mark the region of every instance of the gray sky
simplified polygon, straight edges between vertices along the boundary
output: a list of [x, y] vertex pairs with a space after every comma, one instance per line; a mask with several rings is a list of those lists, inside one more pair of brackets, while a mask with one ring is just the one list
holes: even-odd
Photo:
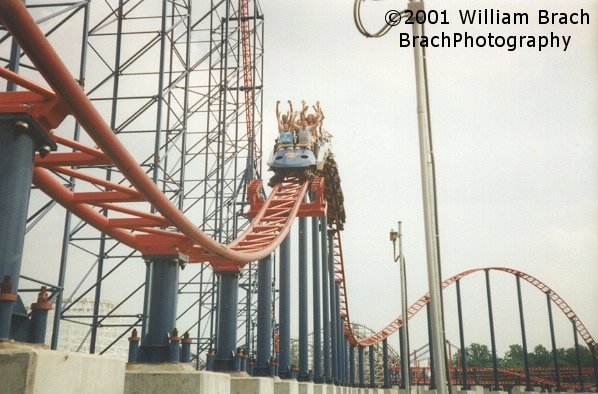
[[[497, 48], [429, 48], [427, 52], [432, 125], [437, 172], [438, 202], [443, 278], [477, 266], [504, 266], [521, 270], [543, 281], [569, 303], [596, 339], [598, 335], [597, 217], [598, 184], [596, 180], [598, 45], [598, 3], [590, 1], [426, 1], [426, 9], [447, 10], [449, 25], [428, 25], [427, 34], [462, 32], [476, 34], [572, 35], [568, 50], [520, 48], [512, 52]], [[351, 319], [379, 330], [399, 314], [398, 267], [392, 263], [392, 250], [387, 231], [403, 220], [410, 304], [427, 291], [427, 286], [412, 48], [399, 48], [399, 33], [411, 30], [402, 24], [380, 39], [362, 37], [353, 25], [352, 2], [283, 1], [262, 3], [265, 16], [265, 114], [273, 114], [275, 100], [320, 100], [326, 116], [325, 127], [335, 135], [333, 147], [340, 170], [348, 219], [342, 236]], [[492, 272], [493, 297], [500, 355], [510, 343], [521, 343], [514, 277]], [[466, 341], [489, 343], [484, 278], [480, 273], [463, 280]], [[549, 344], [545, 295], [525, 284], [523, 288], [528, 345]], [[529, 12], [529, 26], [461, 26], [457, 10], [485, 8], [511, 12]], [[582, 8], [590, 13], [590, 25], [538, 26], [537, 13], [539, 9], [573, 12]], [[373, 32], [381, 27], [385, 10], [405, 8], [406, 1], [366, 1], [362, 9], [366, 26]], [[445, 295], [448, 340], [458, 342], [455, 287]], [[571, 325], [558, 313], [557, 346], [572, 346]], [[413, 321], [412, 346], [419, 347], [426, 339], [424, 314]], [[265, 119], [265, 142], [275, 137], [275, 118]], [[398, 346], [396, 335], [390, 343]]]

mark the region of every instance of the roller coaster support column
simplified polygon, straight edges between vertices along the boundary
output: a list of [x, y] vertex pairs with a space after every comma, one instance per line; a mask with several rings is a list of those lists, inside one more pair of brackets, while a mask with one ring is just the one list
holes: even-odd
[[269, 361], [271, 355], [272, 313], [271, 315], [272, 297], [272, 256], [268, 256], [258, 262], [258, 304], [257, 317], [258, 321], [257, 332], [257, 353], [256, 364], [254, 368], [254, 376], [268, 376], [270, 371]]
[[279, 377], [286, 379], [291, 379], [290, 364], [290, 289], [291, 285], [290, 272], [290, 238], [291, 234], [290, 232], [281, 244], [279, 249], [280, 253], [280, 268], [279, 321]]
[[548, 311], [551, 340], [553, 361], [553, 365], [555, 373], [556, 391], [561, 393], [561, 382], [557, 351], [554, 328], [552, 310], [550, 295], [550, 291], [546, 293]]
[[369, 359], [369, 363], [370, 381], [369, 386], [370, 388], [374, 388], [376, 387], [375, 378], [375, 366], [374, 349], [374, 345], [370, 345], [369, 348], [369, 355], [368, 353]]
[[460, 360], [462, 372], [462, 390], [469, 390], [469, 386], [467, 378], [467, 367], [465, 347], [464, 337], [463, 322], [462, 308], [460, 286], [460, 280], [456, 281], [457, 300], [458, 314], [459, 328], [460, 346], [461, 350], [460, 355]]
[[583, 378], [582, 373], [582, 368], [580, 354], [578, 339], [577, 330], [575, 322], [575, 316], [571, 321], [572, 323], [574, 336], [574, 340], [576, 357], [576, 361], [578, 373], [579, 391], [580, 392], [584, 392]]
[[384, 384], [384, 388], [391, 388], [390, 381], [390, 375], [388, 365], [388, 346], [387, 339], [386, 337], [383, 341], [383, 368]]
[[323, 336], [323, 346], [324, 382], [329, 384], [332, 383], [331, 372], [330, 335], [329, 290], [328, 279], [328, 258], [327, 217], [322, 217], [320, 225], [321, 249], [321, 261], [322, 301]]
[[491, 292], [490, 283], [489, 270], [485, 270], [486, 283], [487, 297], [488, 306], [489, 320], [491, 340], [492, 353], [493, 371], [493, 381], [494, 385], [493, 390], [498, 392], [500, 389], [499, 385], [498, 368], [496, 352], [495, 337], [493, 316]]
[[351, 387], [355, 387], [355, 347], [354, 345], [350, 345], [349, 350], [349, 384]]
[[313, 304], [313, 376], [314, 382], [318, 383], [322, 383], [322, 365], [321, 361], [322, 357], [321, 338], [321, 316], [320, 283], [321, 279], [320, 270], [320, 248], [319, 217], [313, 217], [311, 222], [312, 226], [312, 276], [313, 295], [312, 293]]
[[169, 338], [175, 329], [176, 319], [176, 311], [178, 284], [179, 266], [182, 262], [175, 256], [146, 256], [146, 263], [152, 265], [152, 275], [149, 283], [145, 285], [150, 285], [150, 302], [147, 333], [142, 339], [139, 351], [139, 362], [147, 362], [151, 363], [166, 362], [170, 361], [169, 350]]
[[234, 357], [236, 348], [237, 332], [237, 313], [239, 274], [238, 272], [219, 272], [218, 322], [218, 326], [216, 342], [216, 352], [213, 367], [213, 371], [234, 371]]
[[339, 383], [339, 371], [338, 348], [337, 312], [336, 303], [336, 284], [334, 272], [334, 255], [333, 232], [328, 230], [328, 261], [327, 261], [330, 295], [330, 329], [331, 333], [332, 375], [332, 383], [337, 384]]
[[[424, 215], [425, 223], [427, 264], [431, 311], [432, 337], [433, 346], [436, 350], [433, 361], [436, 367], [436, 383], [438, 394], [446, 394], [448, 389], [447, 384], [446, 357], [443, 315], [441, 279], [441, 269], [439, 243], [438, 220], [436, 208], [436, 193], [434, 159], [433, 154], [429, 108], [427, 74], [426, 67], [425, 50], [419, 41], [414, 47], [414, 58], [416, 81], [417, 105], [419, 132], [420, 159]], [[415, 14], [424, 10], [424, 1], [410, 1], [407, 8]], [[424, 32], [424, 25], [417, 22], [412, 25], [414, 36], [422, 36]]]
[[[299, 282], [298, 286], [299, 290], [299, 350], [298, 365], [299, 369], [297, 377], [298, 381], [309, 381], [308, 366], [308, 273], [307, 250], [307, 218], [302, 217], [298, 219], [299, 225], [299, 241], [298, 239], [299, 257], [298, 276]], [[307, 195], [303, 201], [307, 202]]]
[[[337, 380], [338, 384], [342, 384], [344, 380], [344, 358], [343, 343], [344, 339], [342, 326], [343, 322], [340, 316], [340, 283], [336, 281], [334, 282], [335, 300], [335, 307], [336, 311], [335, 316], [336, 327], [337, 361]], [[334, 272], [334, 263], [331, 267]]]
[[0, 339], [10, 338], [11, 317], [17, 294], [21, 265], [27, 215], [32, 177], [33, 159], [36, 149], [42, 149], [46, 153], [55, 146], [28, 116], [23, 114], [19, 115], [3, 114], [0, 118], [0, 180], [0, 278], [1, 285], [0, 292]]
[[435, 380], [436, 372], [436, 366], [434, 356], [436, 350], [433, 343], [432, 338], [432, 330], [430, 305], [429, 302], [426, 306], [427, 319], [428, 333], [428, 338], [429, 342], [428, 346], [429, 350], [430, 370], [430, 384], [429, 386], [430, 390], [436, 390], [436, 378]]
[[529, 359], [528, 360], [527, 344], [525, 327], [523, 307], [521, 288], [520, 280], [520, 276], [516, 276], [516, 280], [519, 310], [521, 331], [522, 337], [522, 341], [524, 361], [525, 381], [526, 387], [526, 391], [532, 391], [530, 376]]
[[365, 387], [365, 382], [364, 351], [364, 347], [359, 345], [358, 350], [358, 358], [359, 378], [359, 387]]

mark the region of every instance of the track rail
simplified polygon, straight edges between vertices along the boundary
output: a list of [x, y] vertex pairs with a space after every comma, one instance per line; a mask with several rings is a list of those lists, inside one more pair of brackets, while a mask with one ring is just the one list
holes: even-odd
[[[501, 271], [522, 278], [544, 293], [548, 294], [553, 303], [565, 314], [570, 321], [574, 322], [577, 331], [590, 348], [596, 347], [596, 343], [592, 336], [572, 309], [559, 295], [538, 279], [528, 274], [514, 269], [503, 267], [484, 267], [469, 270], [462, 272], [447, 279], [442, 283], [442, 289], [444, 289], [460, 279], [470, 275], [479, 271]], [[345, 334], [348, 338], [350, 343], [354, 345], [365, 346], [373, 345], [381, 341], [391, 335], [402, 326], [404, 320], [402, 315], [399, 316], [382, 329], [375, 334], [366, 338], [357, 339], [352, 330], [347, 311], [344, 327]], [[415, 302], [408, 310], [406, 319], [410, 319], [426, 305], [430, 299], [428, 292]], [[344, 276], [339, 276], [339, 280], [345, 281]], [[334, 271], [340, 274], [344, 270]], [[345, 304], [344, 308], [348, 310], [348, 308]], [[346, 296], [344, 301], [346, 304]]]
[[[0, 21], [13, 36], [52, 89], [47, 89], [5, 69], [2, 70], [2, 76], [16, 83], [28, 91], [1, 92], [0, 111], [7, 113], [26, 113], [33, 117], [48, 136], [60, 146], [72, 151], [51, 153], [45, 158], [35, 157], [34, 184], [92, 226], [147, 255], [163, 254], [186, 255], [190, 262], [211, 262], [218, 270], [236, 270], [249, 262], [258, 260], [272, 253], [284, 238], [299, 210], [301, 202], [308, 188], [308, 183], [292, 179], [277, 185], [254, 220], [254, 224], [230, 245], [220, 244], [196, 227], [159, 189], [111, 130], [57, 54], [20, 0], [0, 1]], [[57, 135], [53, 131], [68, 115], [72, 114], [96, 145], [92, 147]], [[110, 166], [118, 170], [126, 181], [121, 184], [94, 177], [92, 169], [98, 166]], [[72, 176], [91, 185], [92, 191], [74, 193], [54, 175]], [[106, 215], [106, 211], [117, 213], [118, 217]], [[139, 203], [145, 203], [145, 209], [136, 208]], [[137, 203], [134, 208], [128, 203]]]

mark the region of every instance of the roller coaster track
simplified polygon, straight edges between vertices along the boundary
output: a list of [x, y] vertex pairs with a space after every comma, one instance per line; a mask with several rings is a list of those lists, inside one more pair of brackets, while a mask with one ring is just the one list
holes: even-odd
[[[139, 250], [145, 255], [182, 255], [190, 262], [209, 262], [218, 270], [237, 270], [246, 263], [258, 260], [272, 253], [284, 238], [298, 213], [309, 184], [293, 179], [278, 184], [255, 217], [252, 224], [239, 238], [228, 245], [220, 244], [197, 228], [159, 189], [143, 170], [105, 122], [49, 43], [20, 0], [0, 1], [0, 20], [30, 59], [52, 90], [40, 86], [6, 69], [1, 69], [0, 75], [28, 90], [16, 92], [1, 92], [0, 112], [7, 114], [29, 114], [35, 121], [47, 138], [72, 151], [51, 153], [46, 157], [36, 156], [33, 181], [36, 186], [94, 227], [127, 245]], [[93, 147], [56, 135], [53, 131], [69, 115], [73, 115], [97, 146]], [[127, 186], [93, 176], [93, 167], [115, 167], [131, 186]], [[95, 191], [74, 193], [51, 173], [74, 177], [91, 185]], [[141, 210], [123, 204], [146, 202], [147, 210]], [[122, 217], [110, 218], [105, 211], [116, 213]]]
[[[572, 309], [560, 296], [541, 281], [530, 275], [514, 269], [502, 267], [487, 267], [472, 269], [462, 272], [447, 279], [442, 283], [442, 290], [459, 280], [476, 272], [489, 270], [505, 272], [525, 280], [544, 293], [548, 294], [553, 303], [561, 310], [570, 321], [574, 323], [577, 331], [590, 348], [596, 348], [596, 343], [592, 336]], [[375, 344], [391, 335], [403, 325], [403, 316], [401, 315], [375, 334], [366, 338], [359, 339], [353, 334], [347, 312], [344, 329], [350, 343], [354, 345], [367, 346]], [[429, 293], [427, 293], [418, 299], [408, 310], [407, 319], [410, 319], [426, 305], [430, 301]], [[342, 274], [345, 271], [341, 267], [334, 270], [340, 274], [337, 280], [344, 281]], [[347, 305], [341, 306], [341, 310], [348, 310]], [[346, 297], [341, 300], [341, 304], [346, 301]]]
[[[290, 177], [275, 185], [269, 197], [264, 200], [260, 180], [253, 180], [248, 187], [251, 208], [248, 214], [253, 220], [247, 230], [229, 245], [220, 244], [198, 229], [158, 188], [123, 145], [102, 118], [49, 43], [20, 0], [2, 0], [0, 4], [0, 21], [18, 42], [52, 90], [47, 89], [4, 68], [0, 68], [0, 76], [17, 84], [26, 91], [0, 92], [0, 113], [18, 115], [26, 114], [33, 118], [46, 138], [64, 149], [44, 156], [36, 155], [34, 162], [33, 183], [66, 208], [96, 228], [147, 256], [158, 255], [172, 255], [183, 256], [190, 262], [209, 262], [217, 271], [238, 270], [246, 263], [258, 260], [272, 253], [288, 233], [295, 218], [299, 216], [323, 216], [326, 211], [323, 180], [316, 177], [311, 183]], [[344, 331], [351, 344], [363, 346], [373, 345], [388, 337], [402, 326], [404, 318], [400, 316], [374, 335], [359, 340], [353, 332], [350, 321], [340, 232], [344, 221], [344, 209], [337, 195], [336, 204], [329, 226], [333, 241], [333, 261], [335, 280], [339, 283], [341, 316], [344, 321]], [[524, 279], [546, 294], [575, 325], [577, 330], [588, 346], [595, 347], [596, 343], [580, 320], [566, 302], [546, 285], [532, 276], [513, 269], [500, 267], [487, 267], [465, 271], [442, 282], [443, 289], [462, 278], [481, 270], [494, 270], [506, 272]], [[53, 132], [68, 115], [73, 115], [97, 146], [91, 146], [59, 136]], [[112, 167], [122, 174], [129, 186], [94, 176], [93, 168]], [[247, 3], [241, 6], [243, 46], [249, 46]], [[60, 180], [70, 176], [86, 183], [85, 192], [74, 192]], [[429, 294], [425, 294], [409, 308], [407, 319], [411, 318], [429, 302]], [[251, 87], [250, 62], [251, 53], [244, 50], [245, 88]], [[246, 97], [248, 133], [252, 137], [251, 120], [251, 97]], [[312, 203], [301, 203], [308, 190], [314, 192], [316, 197]], [[139, 203], [145, 203], [146, 209], [138, 209]], [[26, 129], [27, 125], [22, 123], [18, 126]], [[340, 184], [333, 187], [340, 190]]]

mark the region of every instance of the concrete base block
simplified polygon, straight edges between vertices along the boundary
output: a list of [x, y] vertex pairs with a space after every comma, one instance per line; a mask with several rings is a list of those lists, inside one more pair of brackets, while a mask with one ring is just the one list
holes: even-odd
[[72, 353], [60, 351], [52, 351], [43, 346], [39, 346], [3, 340], [0, 344], [0, 376], [2, 376], [2, 392], [13, 393], [73, 393], [91, 392], [98, 393], [121, 393], [124, 387], [125, 373], [125, 362], [107, 357], [80, 353]]
[[383, 390], [383, 393], [386, 394], [398, 394], [398, 389], [396, 388], [387, 388]]
[[314, 384], [313, 389], [314, 394], [327, 394], [327, 389], [328, 385], [324, 384]]
[[189, 364], [128, 364], [126, 373], [124, 394], [160, 393], [171, 392], [209, 394], [213, 393], [226, 394], [230, 393], [230, 378], [227, 374], [203, 371], [195, 371]]
[[314, 384], [311, 382], [298, 382], [298, 393], [301, 394], [314, 394]]
[[296, 380], [289, 380], [273, 379], [274, 387], [274, 394], [299, 394], [298, 383]]
[[231, 376], [230, 387], [230, 394], [272, 394], [274, 391], [274, 383], [271, 378], [261, 377], [251, 377], [247, 376]]
[[485, 390], [483, 386], [479, 385], [475, 385], [471, 386], [470, 390], [476, 391], [477, 394], [484, 394], [484, 392]]
[[457, 390], [457, 394], [477, 394], [479, 393], [475, 390]]
[[513, 386], [510, 391], [511, 394], [522, 393], [526, 391], [525, 388], [526, 390], [525, 386], [517, 385], [518, 386]]

